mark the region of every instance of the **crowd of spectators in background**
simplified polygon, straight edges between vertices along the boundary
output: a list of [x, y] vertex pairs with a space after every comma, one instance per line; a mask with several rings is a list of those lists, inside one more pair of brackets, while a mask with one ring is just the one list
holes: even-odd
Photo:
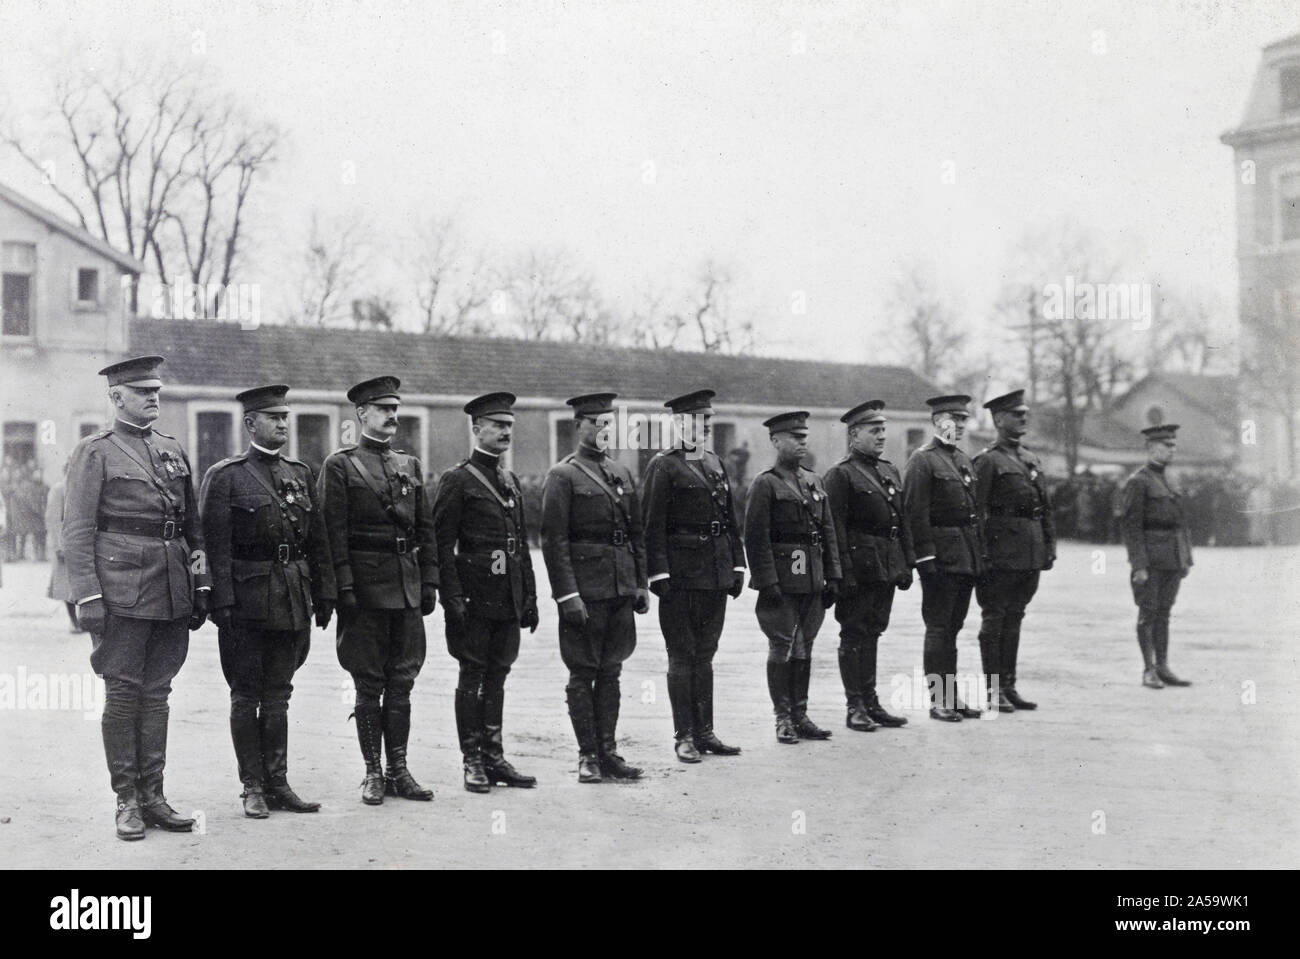
[[6, 525], [0, 537], [0, 556], [6, 561], [26, 559], [45, 560], [47, 528], [45, 510], [49, 489], [35, 460], [22, 460], [9, 454], [0, 466], [0, 497], [3, 497]]

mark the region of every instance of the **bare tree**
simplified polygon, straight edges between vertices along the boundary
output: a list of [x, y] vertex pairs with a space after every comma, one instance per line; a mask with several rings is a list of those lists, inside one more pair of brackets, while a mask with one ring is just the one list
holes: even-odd
[[732, 272], [711, 257], [700, 264], [686, 289], [676, 295], [670, 295], [662, 287], [646, 286], [639, 294], [625, 320], [623, 339], [631, 344], [658, 349], [698, 349], [708, 352], [731, 354], [752, 353], [757, 345], [753, 320], [737, 320], [732, 296], [735, 285]]
[[480, 251], [471, 258], [457, 220], [449, 215], [428, 218], [416, 231], [411, 268], [415, 283], [416, 301], [421, 316], [423, 332], [449, 336], [482, 333], [488, 328], [482, 314], [489, 303], [491, 294], [486, 256]]
[[893, 347], [904, 363], [935, 382], [951, 384], [968, 370], [964, 355], [967, 342], [967, 331], [961, 326], [955, 310], [931, 266], [919, 261], [911, 261], [893, 285], [886, 300], [886, 313], [892, 332]]
[[1135, 378], [1141, 343], [1131, 314], [1112, 315], [1098, 306], [1111, 287], [1126, 290], [1132, 286], [1119, 258], [1105, 251], [1098, 238], [1071, 220], [1062, 220], [1028, 231], [1015, 252], [998, 310], [1006, 329], [1026, 345], [1036, 398], [1060, 407], [1064, 458], [1071, 473], [1077, 464], [1084, 418], [1091, 410], [1104, 411]]
[[1153, 284], [1157, 292], [1151, 341], [1143, 363], [1148, 371], [1179, 371], [1200, 374], [1229, 371], [1235, 368], [1232, 352], [1216, 325], [1216, 320], [1224, 315], [1224, 309], [1218, 297], [1208, 289], [1176, 290], [1157, 280]]
[[521, 255], [500, 274], [498, 288], [507, 294], [514, 308], [513, 318], [517, 330], [526, 340], [566, 340], [576, 342], [607, 343], [612, 337], [611, 315], [601, 302], [592, 276], [577, 266], [570, 253], [562, 249], [531, 250]]
[[289, 323], [312, 326], [328, 326], [357, 320], [357, 314], [351, 302], [362, 299], [356, 295], [368, 268], [370, 256], [369, 228], [359, 213], [329, 220], [316, 210], [311, 217], [306, 247], [299, 268], [298, 294], [288, 313]]
[[[145, 58], [104, 71], [70, 70], [54, 80], [52, 125], [41, 134], [5, 126], [0, 139], [39, 172], [83, 228], [140, 260], [152, 256], [160, 282], [169, 284], [172, 254], [186, 258], [190, 278], [211, 276], [210, 248], [219, 248], [220, 275], [227, 284], [240, 247], [244, 207], [260, 171], [270, 164], [279, 135], [272, 127], [254, 124], [205, 93], [213, 82], [190, 66]], [[139, 292], [133, 285], [128, 301], [132, 312], [139, 310]], [[177, 226], [174, 236], [163, 235], [167, 223]]]

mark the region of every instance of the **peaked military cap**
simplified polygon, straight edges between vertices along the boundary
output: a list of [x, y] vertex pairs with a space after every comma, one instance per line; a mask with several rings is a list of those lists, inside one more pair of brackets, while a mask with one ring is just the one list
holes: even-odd
[[969, 414], [968, 405], [971, 401], [971, 396], [962, 394], [940, 396], [933, 397], [925, 401], [930, 408], [932, 415], [945, 412]]
[[841, 421], [850, 427], [864, 423], [883, 422], [887, 419], [883, 412], [885, 405], [883, 400], [870, 400], [853, 408], [840, 417]]
[[770, 433], [801, 431], [806, 431], [807, 423], [810, 413], [806, 411], [794, 411], [776, 415], [763, 422], [764, 426], [768, 428]]
[[1175, 438], [1179, 428], [1179, 424], [1162, 424], [1145, 428], [1141, 431], [1148, 440], [1163, 440]]
[[489, 416], [506, 414], [514, 416], [512, 407], [518, 397], [508, 391], [500, 391], [482, 395], [471, 400], [463, 407], [463, 411], [471, 417]]
[[574, 408], [575, 415], [586, 416], [596, 416], [613, 412], [612, 401], [619, 395], [614, 392], [598, 392], [580, 395], [566, 400], [566, 404]]
[[360, 405], [382, 399], [391, 399], [400, 400], [400, 396], [397, 392], [400, 386], [400, 379], [394, 376], [386, 375], [361, 382], [347, 391], [347, 398], [356, 405]]
[[716, 395], [715, 391], [708, 389], [700, 389], [669, 400], [663, 405], [676, 414], [695, 413], [712, 415], [713, 411], [710, 400]]
[[101, 369], [97, 374], [107, 376], [109, 386], [126, 385], [145, 387], [162, 387], [162, 381], [158, 375], [158, 367], [165, 361], [161, 355], [147, 355], [124, 360]]
[[290, 410], [286, 400], [286, 395], [289, 389], [288, 385], [278, 384], [254, 388], [238, 393], [234, 398], [242, 404], [244, 412], [286, 413]]
[[1024, 401], [1025, 389], [1018, 389], [990, 400], [982, 405], [993, 413], [997, 413], [1010, 411], [1027, 410], [1028, 406]]

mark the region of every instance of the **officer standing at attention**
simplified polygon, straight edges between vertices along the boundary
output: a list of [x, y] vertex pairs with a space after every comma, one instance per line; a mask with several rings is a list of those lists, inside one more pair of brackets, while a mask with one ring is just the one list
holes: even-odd
[[433, 519], [438, 550], [447, 647], [460, 664], [454, 714], [463, 758], [465, 788], [471, 792], [488, 793], [493, 783], [526, 788], [536, 786], [536, 778], [519, 772], [504, 757], [502, 731], [505, 680], [519, 652], [521, 626], [535, 632], [538, 624], [538, 607], [521, 494], [516, 476], [502, 466], [501, 459], [512, 443], [514, 394], [496, 391], [470, 401], [463, 409], [470, 416], [475, 445], [470, 457], [442, 475], [433, 504]]
[[682, 395], [663, 404], [673, 412], [678, 444], [656, 455], [648, 464], [643, 485], [643, 506], [650, 590], [659, 597], [659, 619], [668, 654], [668, 689], [675, 731], [675, 753], [682, 762], [699, 763], [701, 752], [727, 756], [740, 754], [740, 748], [724, 744], [713, 730], [713, 662], [725, 618], [727, 597], [737, 598], [744, 587], [745, 564], [741, 534], [725, 466], [708, 445], [712, 435], [712, 390], [705, 389]]
[[977, 509], [984, 530], [987, 555], [986, 574], [976, 583], [976, 597], [982, 612], [979, 642], [990, 708], [1005, 712], [1037, 709], [1037, 704], [1021, 697], [1016, 689], [1017, 658], [1021, 625], [1027, 606], [1038, 588], [1040, 570], [1051, 570], [1055, 559], [1055, 528], [1047, 485], [1038, 457], [1022, 446], [1030, 411], [1024, 400], [1024, 390], [1016, 390], [983, 404], [992, 414], [998, 440], [975, 457]]
[[112, 788], [117, 797], [116, 833], [123, 840], [144, 839], [146, 824], [177, 832], [190, 832], [195, 820], [179, 816], [165, 799], [163, 789], [171, 683], [188, 655], [188, 631], [200, 628], [207, 614], [209, 585], [203, 539], [189, 461], [177, 439], [152, 428], [160, 413], [160, 356], [142, 356], [104, 367], [116, 418], [111, 428], [83, 438], [71, 455], [63, 522], [63, 538], [70, 588], [80, 625], [93, 635], [91, 666], [106, 682], [101, 728]]
[[[387, 795], [428, 802], [434, 795], [415, 780], [405, 765], [411, 713], [410, 694], [427, 652], [423, 618], [435, 610], [438, 567], [431, 511], [425, 492], [420, 462], [415, 456], [390, 448], [398, 423], [400, 381], [395, 376], [381, 376], [358, 384], [347, 392], [362, 430], [359, 443], [336, 451], [323, 462], [317, 497], [324, 515], [338, 590], [337, 652], [340, 664], [352, 675], [356, 691], [355, 712], [359, 742], [366, 769], [361, 801], [376, 806]], [[381, 741], [388, 760], [387, 776], [381, 767]]]
[[1181, 499], [1168, 483], [1165, 470], [1175, 454], [1178, 424], [1166, 424], [1145, 428], [1148, 462], [1129, 477], [1124, 487], [1122, 529], [1131, 569], [1131, 586], [1138, 607], [1137, 634], [1144, 661], [1143, 686], [1156, 689], [1171, 686], [1187, 686], [1191, 683], [1178, 677], [1168, 668], [1169, 619], [1181, 582], [1193, 564], [1191, 544]]
[[316, 481], [309, 466], [281, 454], [288, 439], [288, 385], [273, 385], [246, 390], [235, 397], [243, 406], [243, 423], [250, 440], [245, 452], [212, 465], [203, 480], [200, 503], [212, 583], [211, 619], [218, 627], [220, 660], [231, 694], [230, 726], [241, 784], [244, 814], [249, 818], [266, 819], [271, 808], [306, 813], [319, 811], [320, 803], [303, 801], [287, 782], [288, 708], [294, 674], [309, 654], [312, 610], [321, 629], [329, 623], [335, 602], [334, 574], [322, 516], [314, 503]]
[[751, 571], [750, 587], [760, 592], [755, 608], [759, 625], [768, 639], [767, 679], [774, 710], [777, 742], [796, 743], [803, 739], [828, 739], [832, 733], [815, 725], [807, 715], [813, 645], [826, 611], [837, 599], [841, 571], [838, 545], [826, 493], [816, 474], [800, 466], [807, 453], [807, 411], [779, 414], [765, 421], [777, 458], [776, 465], [756, 476], [748, 492], [744, 540]]
[[614, 420], [613, 391], [576, 396], [566, 401], [574, 410], [577, 449], [549, 470], [543, 488], [541, 542], [547, 570], [560, 615], [559, 639], [561, 655], [570, 675], [566, 689], [568, 709], [579, 748], [579, 783], [596, 783], [604, 778], [638, 779], [642, 769], [627, 764], [617, 752], [616, 730], [620, 701], [619, 679], [623, 663], [636, 647], [635, 613], [644, 615], [649, 607], [641, 511], [631, 470], [607, 456], [608, 438]]
[[895, 589], [911, 588], [914, 554], [909, 529], [904, 519], [902, 481], [895, 466], [883, 457], [887, 431], [884, 401], [872, 400], [853, 408], [840, 418], [847, 425], [850, 453], [826, 472], [824, 482], [834, 522], [843, 575], [835, 616], [840, 625], [839, 667], [847, 702], [846, 727], [855, 731], [873, 731], [879, 726], [898, 727], [906, 724], [908, 719], [888, 713], [880, 703], [876, 689], [878, 640], [889, 624]]
[[973, 466], [968, 456], [957, 445], [965, 434], [970, 396], [950, 395], [928, 399], [936, 436], [913, 453], [904, 470], [904, 503], [922, 586], [922, 609], [925, 628], [923, 667], [930, 685], [931, 719], [953, 722], [980, 717], [980, 710], [965, 704], [956, 696], [957, 636], [965, 620], [975, 580], [984, 572], [984, 559]]

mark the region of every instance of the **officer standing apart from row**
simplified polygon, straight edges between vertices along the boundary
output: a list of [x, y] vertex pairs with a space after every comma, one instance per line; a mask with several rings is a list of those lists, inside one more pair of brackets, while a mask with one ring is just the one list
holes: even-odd
[[778, 743], [796, 743], [803, 739], [828, 739], [832, 733], [815, 725], [807, 715], [813, 644], [827, 610], [836, 601], [841, 573], [839, 551], [826, 493], [816, 474], [800, 465], [807, 454], [808, 412], [798, 411], [778, 415], [765, 421], [777, 458], [774, 466], [755, 477], [747, 498], [744, 543], [751, 570], [750, 587], [760, 592], [755, 608], [759, 625], [768, 640], [767, 679], [773, 705]]
[[635, 614], [644, 614], [649, 608], [642, 517], [631, 470], [607, 456], [608, 441], [614, 418], [612, 391], [573, 397], [566, 402], [574, 409], [577, 449], [548, 471], [543, 490], [541, 541], [548, 574], [560, 615], [559, 636], [561, 656], [570, 673], [566, 689], [568, 708], [579, 748], [579, 782], [594, 783], [606, 778], [638, 779], [643, 770], [627, 764], [617, 752], [616, 729], [620, 703], [619, 679], [623, 662], [633, 653], [636, 641]]
[[[416, 781], [407, 768], [406, 753], [411, 723], [411, 690], [427, 654], [423, 617], [435, 610], [438, 567], [431, 510], [425, 492], [420, 462], [415, 456], [390, 448], [397, 430], [400, 380], [393, 376], [381, 376], [358, 384], [347, 392], [361, 429], [360, 443], [336, 451], [323, 462], [318, 499], [325, 518], [338, 592], [337, 652], [340, 664], [352, 675], [355, 688], [355, 719], [366, 772], [362, 785], [362, 801], [375, 806], [387, 795], [428, 802], [434, 795]], [[381, 742], [388, 761], [386, 777], [381, 765]]]
[[847, 703], [846, 727], [855, 731], [873, 731], [879, 726], [898, 727], [906, 724], [908, 719], [888, 713], [879, 702], [876, 688], [878, 639], [888, 626], [895, 590], [911, 588], [914, 557], [909, 529], [904, 519], [902, 481], [894, 465], [882, 457], [888, 432], [883, 400], [869, 400], [841, 416], [848, 429], [849, 454], [830, 468], [823, 478], [833, 517], [843, 575], [835, 616], [840, 625], [839, 665]]
[[475, 443], [471, 456], [441, 476], [433, 506], [433, 521], [439, 553], [439, 570], [448, 652], [459, 662], [459, 675], [454, 697], [455, 720], [462, 753], [465, 789], [472, 792], [489, 792], [493, 783], [526, 788], [536, 786], [536, 778], [519, 772], [504, 757], [502, 730], [505, 680], [519, 653], [521, 626], [535, 632], [538, 624], [537, 595], [518, 480], [501, 462], [512, 442], [514, 394], [495, 392], [476, 398], [465, 405]]
[[244, 452], [213, 465], [203, 479], [200, 502], [212, 584], [211, 618], [218, 628], [220, 661], [231, 695], [230, 724], [246, 817], [266, 819], [271, 808], [304, 813], [317, 812], [321, 804], [302, 800], [287, 781], [288, 709], [293, 676], [309, 653], [312, 613], [321, 629], [328, 625], [335, 601], [334, 575], [321, 511], [314, 504], [316, 482], [310, 467], [281, 453], [288, 440], [288, 385], [271, 385], [238, 393], [249, 444]]
[[1024, 390], [1016, 390], [983, 404], [992, 414], [998, 440], [975, 457], [977, 511], [985, 534], [987, 569], [976, 585], [976, 597], [982, 612], [979, 643], [990, 709], [1006, 712], [1037, 709], [1037, 704], [1021, 697], [1016, 689], [1017, 661], [1022, 619], [1039, 585], [1040, 571], [1051, 570], [1056, 557], [1055, 528], [1046, 480], [1038, 457], [1023, 446], [1022, 439], [1027, 431], [1030, 409], [1024, 402]]
[[927, 399], [936, 435], [915, 452], [906, 465], [904, 475], [904, 501], [922, 587], [922, 613], [925, 626], [923, 666], [930, 688], [930, 718], [950, 722], [979, 717], [981, 711], [962, 702], [956, 693], [957, 636], [964, 623], [975, 581], [984, 572], [984, 551], [977, 507], [973, 462], [957, 445], [965, 434], [970, 396], [950, 395]]
[[1158, 689], [1167, 686], [1187, 686], [1191, 683], [1180, 678], [1168, 667], [1169, 619], [1181, 582], [1192, 566], [1192, 549], [1181, 499], [1168, 482], [1165, 470], [1175, 454], [1178, 425], [1166, 424], [1144, 429], [1148, 462], [1128, 478], [1123, 491], [1122, 531], [1130, 565], [1133, 596], [1138, 607], [1137, 635], [1144, 662], [1143, 686]]
[[143, 356], [103, 368], [116, 417], [111, 428], [85, 437], [72, 452], [64, 511], [63, 546], [79, 624], [93, 635], [92, 668], [106, 683], [101, 727], [111, 786], [117, 797], [116, 832], [124, 840], [143, 839], [146, 824], [177, 832], [190, 832], [195, 820], [177, 815], [163, 793], [171, 683], [187, 657], [190, 630], [199, 629], [206, 617], [209, 589], [203, 540], [189, 461], [177, 439], [152, 428], [160, 413], [160, 356]]
[[724, 744], [713, 730], [713, 663], [725, 619], [727, 598], [737, 598], [744, 587], [745, 564], [742, 539], [726, 470], [720, 458], [710, 449], [713, 390], [704, 389], [671, 399], [664, 405], [673, 412], [677, 441], [675, 448], [659, 452], [648, 464], [643, 485], [643, 503], [649, 587], [659, 598], [659, 618], [668, 656], [668, 690], [673, 718], [676, 756], [683, 762], [699, 763], [701, 752], [727, 756], [740, 754], [740, 748]]

